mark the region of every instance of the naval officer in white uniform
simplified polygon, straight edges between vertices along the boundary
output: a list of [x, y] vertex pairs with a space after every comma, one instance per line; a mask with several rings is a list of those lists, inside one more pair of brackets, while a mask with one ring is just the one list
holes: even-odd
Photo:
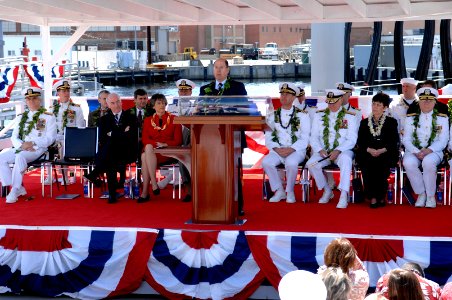
[[[437, 167], [441, 162], [443, 158], [443, 151], [447, 146], [449, 138], [449, 124], [447, 115], [438, 112], [435, 106], [438, 97], [438, 93], [436, 89], [428, 87], [429, 88], [420, 88], [417, 92], [419, 99], [420, 113], [416, 113], [408, 114], [406, 118], [403, 139], [403, 143], [405, 147], [405, 153], [403, 157], [403, 164], [408, 178], [414, 191], [418, 196], [415, 206], [432, 208], [436, 207], [436, 202], [435, 197], [436, 187]], [[422, 165], [422, 173], [419, 167]]]
[[[27, 163], [31, 162], [39, 158], [55, 140], [56, 136], [56, 126], [55, 117], [41, 106], [41, 97], [44, 93], [41, 89], [32, 87], [25, 90], [23, 94], [28, 108], [24, 113], [17, 116], [14, 121], [15, 125], [12, 134], [11, 139], [13, 147], [8, 149], [4, 149], [0, 154], [0, 180], [3, 186], [11, 186], [11, 190], [6, 199], [6, 203], [13, 203], [17, 202], [19, 196], [26, 195], [27, 192], [23, 186], [23, 175], [27, 167]], [[12, 170], [8, 164], [14, 163]]]
[[342, 98], [345, 93], [337, 89], [326, 90], [327, 96], [325, 100], [329, 107], [324, 110], [319, 110], [316, 115], [313, 122], [310, 140], [313, 154], [307, 163], [309, 170], [316, 182], [318, 189], [323, 189], [324, 191], [319, 203], [326, 204], [333, 197], [333, 193], [322, 170], [326, 166], [332, 163], [336, 163], [340, 169], [340, 183], [338, 187], [341, 192], [337, 208], [346, 208], [348, 205], [348, 195], [350, 187], [350, 177], [352, 166], [352, 162], [354, 155], [352, 150], [356, 143], [357, 139], [356, 117], [354, 113], [346, 110], [342, 103]]
[[[266, 147], [271, 151], [263, 158], [262, 165], [269, 178], [271, 189], [275, 192], [274, 196], [269, 199], [269, 202], [278, 202], [286, 198], [286, 203], [295, 203], [294, 187], [298, 171], [298, 165], [304, 160], [309, 140], [310, 128], [310, 119], [308, 113], [297, 109], [293, 104], [299, 91], [298, 87], [291, 83], [282, 83], [279, 88], [280, 94], [281, 107], [267, 116], [267, 124], [269, 128], [265, 133], [265, 137]], [[280, 164], [284, 164], [286, 172], [286, 186], [284, 190], [282, 181], [276, 168]]]

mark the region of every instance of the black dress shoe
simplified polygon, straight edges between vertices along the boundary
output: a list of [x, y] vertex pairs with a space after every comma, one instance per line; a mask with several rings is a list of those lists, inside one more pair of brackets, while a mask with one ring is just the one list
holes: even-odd
[[147, 197], [140, 197], [137, 199], [137, 203], [142, 203], [146, 202], [150, 200], [150, 195], [145, 196]]
[[159, 195], [160, 193], [160, 188], [156, 188], [158, 189], [153, 190], [153, 194], [155, 195]]
[[86, 174], [85, 176], [84, 174], [84, 178], [91, 182], [96, 187], [101, 187], [103, 182], [98, 178], [96, 178], [90, 174]]
[[370, 203], [369, 207], [370, 205], [370, 208], [373, 208], [374, 209], [379, 207], [379, 203], [377, 202], [373, 203]]
[[192, 200], [192, 196], [190, 194], [186, 194], [184, 198], [183, 197], [182, 202], [191, 202]]
[[111, 204], [117, 203], [117, 199], [116, 196], [109, 196], [108, 203]]
[[240, 216], [244, 216], [245, 214], [246, 213], [242, 210], [240, 210], [238, 214]]

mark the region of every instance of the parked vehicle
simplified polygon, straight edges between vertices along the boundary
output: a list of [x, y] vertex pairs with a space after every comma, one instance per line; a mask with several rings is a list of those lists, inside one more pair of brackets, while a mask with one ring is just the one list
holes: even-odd
[[251, 59], [253, 60], [257, 60], [259, 56], [259, 50], [260, 49], [252, 47], [254, 48], [243, 48], [242, 51], [242, 56], [244, 60]]
[[273, 42], [269, 42], [271, 43], [266, 43], [262, 52], [260, 55], [260, 58], [265, 58], [277, 60], [278, 58], [278, 44]]
[[197, 55], [198, 56], [195, 50], [194, 51], [194, 47], [185, 47], [184, 50], [183, 55], [184, 53], [184, 59], [189, 60], [193, 60], [197, 59]]

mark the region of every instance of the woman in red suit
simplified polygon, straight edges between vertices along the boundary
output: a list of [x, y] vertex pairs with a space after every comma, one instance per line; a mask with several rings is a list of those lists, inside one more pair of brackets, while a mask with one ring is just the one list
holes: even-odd
[[146, 118], [144, 120], [142, 136], [143, 150], [141, 157], [142, 163], [143, 187], [142, 193], [137, 202], [145, 202], [150, 199], [149, 190], [149, 183], [151, 183], [154, 196], [157, 195], [161, 192], [157, 185], [156, 174], [156, 170], [159, 164], [161, 164], [169, 160], [170, 158], [155, 153], [153, 149], [171, 146], [178, 146], [182, 144], [182, 128], [180, 124], [174, 124], [173, 121], [175, 116], [166, 111], [167, 100], [163, 94], [154, 94], [151, 98], [151, 103], [156, 111], [153, 115]]

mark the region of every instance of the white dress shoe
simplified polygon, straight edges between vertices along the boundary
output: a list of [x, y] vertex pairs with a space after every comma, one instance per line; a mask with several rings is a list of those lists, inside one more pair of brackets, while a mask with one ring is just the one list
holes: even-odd
[[342, 191], [340, 196], [339, 201], [336, 207], [342, 209], [347, 208], [348, 204], [348, 193], [343, 191]]
[[286, 194], [284, 190], [278, 189], [275, 193], [269, 200], [269, 202], [276, 203], [274, 202], [278, 202], [284, 199], [286, 199]]
[[426, 202], [425, 207], [430, 208], [435, 208], [436, 206], [436, 200], [435, 196], [428, 196]]
[[25, 196], [27, 193], [26, 188], [25, 190], [24, 186], [21, 186], [17, 191], [17, 193], [16, 191], [17, 196]]
[[425, 207], [427, 197], [425, 193], [421, 193], [423, 194], [419, 194], [417, 199], [415, 203], [415, 207]]
[[16, 193], [17, 191], [14, 189], [12, 189], [10, 193], [6, 196], [6, 203], [10, 204], [14, 203], [18, 201], [18, 197]]
[[329, 202], [333, 197], [334, 195], [332, 190], [330, 189], [324, 188], [324, 191], [322, 196], [319, 200], [320, 205], [321, 204], [325, 204]]
[[289, 203], [295, 203], [296, 201], [294, 192], [293, 191], [291, 192], [287, 192], [287, 197], [286, 202]]

